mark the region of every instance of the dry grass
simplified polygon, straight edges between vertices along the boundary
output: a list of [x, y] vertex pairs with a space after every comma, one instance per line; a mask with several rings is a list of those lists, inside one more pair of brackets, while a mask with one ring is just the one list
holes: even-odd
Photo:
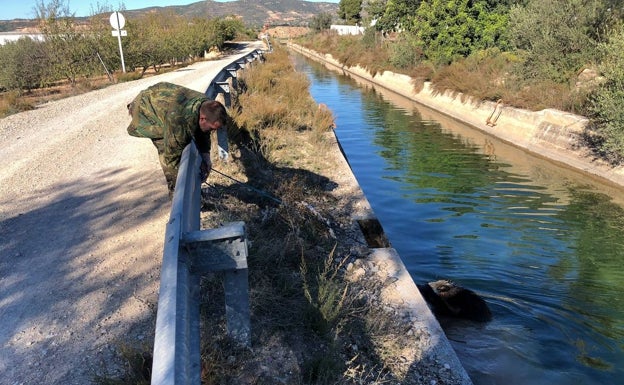
[[[204, 279], [202, 294], [206, 300], [203, 305], [203, 380], [205, 384], [366, 384], [399, 383], [377, 351], [366, 324], [387, 325], [387, 315], [369, 312], [366, 298], [360, 286], [347, 284], [344, 278], [345, 266], [356, 257], [352, 250], [363, 245], [343, 233], [353, 224], [348, 212], [336, 206], [336, 199], [331, 193], [335, 183], [322, 174], [329, 167], [335, 167], [327, 158], [326, 134], [333, 122], [330, 111], [309, 97], [307, 80], [293, 70], [287, 54], [277, 46], [275, 52], [267, 55], [267, 62], [245, 71], [240, 83], [239, 108], [233, 115], [241, 140], [230, 144], [234, 159], [227, 163], [214, 165], [215, 170], [232, 177], [239, 182], [219, 174], [210, 176], [210, 184], [203, 192], [202, 226], [210, 228], [229, 221], [245, 221], [250, 245], [248, 258], [252, 320], [252, 351], [236, 348], [226, 336], [220, 276], [216, 274]], [[285, 105], [276, 102], [282, 97]]]
[[24, 111], [32, 110], [38, 105], [48, 102], [92, 91], [113, 84], [105, 75], [96, 77], [80, 79], [76, 84], [72, 85], [65, 81], [59, 82], [49, 87], [41, 88], [20, 92], [14, 90], [12, 91], [0, 92], [0, 118]]
[[388, 42], [381, 39], [376, 42], [370, 43], [362, 40], [361, 36], [339, 36], [335, 33], [330, 31], [325, 31], [320, 33], [309, 35], [303, 38], [298, 39], [298, 43], [321, 53], [328, 53], [345, 65], [350, 66], [359, 65], [373, 75], [387, 70], [399, 72], [399, 69], [392, 65], [388, 59], [390, 58], [390, 52]]
[[[151, 354], [147, 347], [143, 347], [131, 346], [124, 343], [120, 343], [118, 349], [126, 365], [125, 372], [122, 378], [115, 378], [93, 374], [94, 382], [99, 385], [126, 385], [130, 384], [137, 385], [148, 385], [150, 381], [152, 361]], [[105, 367], [107, 363], [103, 362], [102, 365]]]
[[289, 162], [288, 157], [280, 157], [280, 149], [293, 147], [298, 144], [292, 140], [299, 140], [295, 135], [283, 135], [287, 132], [310, 132], [319, 142], [324, 133], [333, 126], [333, 116], [330, 110], [314, 101], [308, 93], [309, 82], [304, 74], [295, 72], [285, 50], [276, 50], [264, 64], [244, 73], [239, 82], [243, 92], [239, 97], [238, 103], [245, 107], [232, 112], [232, 117], [253, 139], [249, 144], [269, 161], [280, 161]]
[[514, 69], [520, 62], [518, 58], [510, 54], [493, 49], [488, 51], [483, 51], [439, 69], [431, 79], [434, 89], [440, 92], [451, 90], [483, 100], [497, 101], [501, 100], [507, 105], [535, 111], [547, 108], [553, 108], [565, 111], [578, 112], [586, 96], [570, 85], [557, 83], [550, 81], [528, 81], [520, 79], [513, 75]]
[[451, 90], [471, 95], [480, 99], [496, 101], [507, 95], [514, 85], [514, 80], [510, 78], [509, 74], [514, 63], [513, 58], [503, 54], [496, 50], [492, 50], [454, 63], [438, 70], [433, 77], [432, 81], [434, 88], [440, 91]]
[[[330, 54], [346, 66], [358, 65], [368, 70], [372, 76], [385, 70], [410, 75], [414, 80], [415, 91], [419, 91], [424, 81], [431, 81], [434, 89], [443, 92], [448, 90], [479, 99], [495, 101], [502, 99], [506, 105], [532, 110], [540, 110], [546, 108], [553, 108], [581, 114], [587, 95], [579, 92], [572, 81], [568, 84], [555, 83], [551, 81], [535, 79], [529, 80], [522, 79], [515, 74], [522, 60], [515, 55], [494, 49], [478, 52], [466, 58], [458, 60], [447, 66], [437, 67], [417, 56], [408, 59], [401, 56], [415, 49], [399, 39], [377, 38], [371, 42], [371, 38], [366, 36], [342, 36], [329, 32], [323, 32], [306, 36], [297, 40], [298, 44], [322, 53]], [[392, 63], [401, 63], [400, 67]]]
[[35, 108], [33, 103], [27, 100], [21, 95], [16, 91], [7, 91], [9, 92], [2, 93], [0, 97], [0, 118], [22, 111], [31, 110]]

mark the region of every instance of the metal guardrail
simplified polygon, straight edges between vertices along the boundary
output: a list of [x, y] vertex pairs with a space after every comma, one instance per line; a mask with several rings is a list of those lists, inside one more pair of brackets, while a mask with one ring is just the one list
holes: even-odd
[[[200, 173], [201, 157], [195, 145], [191, 143], [183, 151], [173, 198], [170, 219], [166, 227], [156, 325], [151, 384], [156, 385], [201, 384], [199, 286], [201, 275], [209, 271], [224, 271], [224, 279], [227, 326], [228, 333], [234, 340], [249, 347], [251, 335], [249, 308], [247, 264], [247, 245], [244, 222], [229, 223], [217, 229], [200, 230], [200, 208], [201, 186]], [[205, 93], [209, 98], [221, 101], [226, 107], [230, 107], [229, 92], [237, 72], [262, 55], [262, 51], [253, 51], [242, 59], [228, 66], [217, 75]], [[217, 133], [220, 158], [227, 156], [227, 137], [225, 129]]]

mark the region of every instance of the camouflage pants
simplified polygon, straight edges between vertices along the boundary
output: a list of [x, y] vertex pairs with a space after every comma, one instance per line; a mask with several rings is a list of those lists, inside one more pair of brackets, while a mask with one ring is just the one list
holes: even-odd
[[[128, 134], [135, 137], [151, 138], [153, 145], [157, 148], [160, 164], [162, 169], [168, 186], [170, 198], [174, 190], [176, 182], [178, 170], [177, 164], [173, 164], [165, 159], [165, 144], [163, 138], [159, 138], [157, 126], [156, 122], [146, 122], [146, 116], [140, 112], [140, 104], [135, 99], [133, 102], [127, 105], [128, 111], [132, 117], [132, 121], [127, 129]], [[154, 128], [151, 130], [148, 128]]]
[[167, 184], [170, 196], [170, 198], [175, 188], [178, 170], [178, 167], [171, 166], [164, 158], [164, 139], [152, 139], [152, 142], [158, 151], [159, 159]]

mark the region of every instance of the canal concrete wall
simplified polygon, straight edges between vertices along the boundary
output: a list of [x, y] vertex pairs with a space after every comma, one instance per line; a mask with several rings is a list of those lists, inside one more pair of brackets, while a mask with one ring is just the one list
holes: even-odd
[[369, 202], [358, 183], [341, 148], [335, 132], [330, 131], [327, 138], [333, 149], [328, 152], [328, 156], [332, 158], [337, 167], [332, 171], [333, 179], [337, 181], [342, 194], [348, 195], [351, 202], [351, 216], [359, 225], [363, 233], [367, 233], [374, 241], [369, 241], [366, 235], [368, 245], [365, 251], [357, 252], [358, 258], [352, 263], [348, 264], [346, 277], [350, 282], [380, 289], [378, 293], [382, 310], [403, 324], [407, 333], [399, 339], [403, 345], [400, 357], [394, 357], [405, 363], [410, 363], [410, 368], [405, 375], [405, 384], [416, 383], [420, 384], [473, 385], [472, 381], [456, 354], [440, 325], [429, 309], [397, 251], [391, 247], [380, 246], [388, 243], [385, 234], [370, 223], [377, 220]]
[[[419, 346], [405, 348], [405, 358], [412, 358], [419, 368], [411, 370], [407, 376], [421, 379], [434, 378], [431, 383], [462, 385], [473, 385], [472, 381], [456, 354], [450, 342], [422, 296], [397, 251], [391, 247], [370, 246], [370, 251], [366, 258], [361, 258], [348, 267], [347, 278], [354, 283], [358, 281], [364, 284], [368, 280], [375, 282], [374, 286], [380, 286], [381, 290], [380, 294], [386, 307], [391, 308], [395, 317], [409, 324], [413, 343]], [[345, 171], [339, 174], [349, 174], [346, 181], [353, 196], [358, 203], [352, 215], [355, 221], [364, 222], [377, 219], [374, 212], [362, 191], [342, 151], [337, 137], [332, 133], [333, 140], [338, 148], [340, 169]], [[385, 238], [383, 230], [378, 236]], [[303, 50], [300, 46], [296, 50]], [[392, 77], [392, 81], [399, 79]]]
[[588, 122], [588, 118], [554, 109], [546, 109], [539, 111], [531, 111], [510, 107], [500, 103], [478, 100], [456, 92], [436, 92], [427, 81], [420, 91], [414, 88], [414, 80], [409, 76], [388, 71], [373, 75], [360, 66], [345, 66], [329, 54], [322, 54], [288, 42], [289, 48], [323, 64], [329, 68], [367, 81], [385, 88], [488, 134], [533, 154], [574, 169], [600, 181], [624, 187], [624, 167], [614, 167], [594, 157], [588, 147], [584, 146], [581, 138]]

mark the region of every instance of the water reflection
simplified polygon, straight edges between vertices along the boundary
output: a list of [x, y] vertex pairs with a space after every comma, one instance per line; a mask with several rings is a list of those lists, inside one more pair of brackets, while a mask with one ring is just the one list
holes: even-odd
[[484, 326], [466, 322], [442, 321], [444, 329], [475, 384], [612, 384], [624, 377], [624, 300], [621, 295], [624, 283], [624, 217], [621, 189], [599, 183], [586, 176], [542, 160], [430, 110], [377, 88], [331, 73], [322, 67], [299, 58], [299, 66], [311, 79], [313, 97], [333, 109], [337, 122], [337, 134], [358, 180], [389, 237], [417, 282], [449, 277], [483, 294], [494, 313], [494, 320]]

